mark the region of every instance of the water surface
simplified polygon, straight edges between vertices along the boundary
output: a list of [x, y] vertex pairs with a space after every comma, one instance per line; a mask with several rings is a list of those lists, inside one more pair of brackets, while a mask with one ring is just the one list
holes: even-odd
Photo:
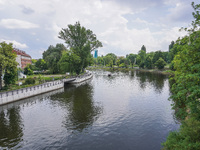
[[179, 125], [175, 122], [171, 108], [171, 102], [167, 100], [170, 95], [169, 86], [167, 77], [162, 75], [134, 71], [136, 72], [123, 73], [119, 72], [112, 73], [111, 77], [107, 76], [108, 72], [102, 71], [95, 71], [93, 79], [86, 82], [80, 85], [74, 86], [67, 85], [65, 88], [37, 96], [14, 103], [8, 105], [0, 106], [0, 148], [23, 149], [59, 149], [82, 150], [119, 150], [123, 149], [130, 150], [158, 150], [162, 148], [161, 143], [165, 141], [169, 132], [178, 129]]

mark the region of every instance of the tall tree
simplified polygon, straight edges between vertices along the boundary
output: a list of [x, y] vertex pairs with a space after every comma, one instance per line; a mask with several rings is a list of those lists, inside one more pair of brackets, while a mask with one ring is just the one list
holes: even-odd
[[[185, 149], [198, 150], [200, 146], [200, 138], [199, 134], [200, 130], [200, 83], [200, 42], [200, 4], [194, 5], [196, 4], [192, 3], [194, 9], [193, 16], [195, 20], [191, 22], [193, 23], [191, 28], [185, 28], [185, 30], [189, 32], [189, 36], [185, 36], [183, 39], [178, 39], [175, 45], [179, 50], [175, 56], [173, 61], [174, 63], [174, 68], [176, 69], [171, 90], [173, 94], [171, 97], [173, 101], [173, 107], [176, 111], [176, 115], [183, 120], [179, 132], [175, 132], [171, 133], [164, 144], [165, 149], [172, 150], [177, 149]], [[185, 117], [190, 118], [185, 120]]]
[[130, 63], [133, 69], [133, 66], [136, 60], [137, 56], [136, 54], [129, 54], [128, 57]]
[[86, 27], [81, 26], [79, 22], [75, 22], [77, 23], [74, 25], [68, 25], [68, 28], [62, 29], [59, 33], [59, 38], [64, 40], [68, 47], [72, 50], [74, 54], [81, 58], [81, 61], [79, 65], [80, 67], [78, 72], [79, 72], [83, 71], [85, 67], [87, 67], [91, 52], [95, 49], [96, 49], [103, 46], [101, 42], [97, 40], [96, 36], [91, 30], [84, 28]]
[[140, 68], [144, 68], [146, 56], [146, 51], [142, 50], [140, 50], [138, 54], [138, 58], [137, 61], [139, 62], [140, 60], [139, 66]]
[[43, 58], [47, 64], [49, 70], [53, 73], [59, 73], [59, 67], [58, 63], [62, 55], [62, 52], [65, 51], [66, 51], [66, 47], [62, 44], [56, 44], [56, 46], [55, 47], [51, 45], [49, 47], [45, 52], [44, 50], [43, 57]]
[[141, 50], [145, 51], [146, 54], [146, 47], [143, 45], [141, 48]]
[[16, 58], [16, 54], [12, 52], [14, 51], [13, 50], [12, 43], [6, 44], [8, 43], [2, 42], [0, 44], [0, 89], [2, 89], [2, 77], [5, 72], [5, 69], [8, 73], [9, 72], [9, 68], [16, 68], [17, 66]]

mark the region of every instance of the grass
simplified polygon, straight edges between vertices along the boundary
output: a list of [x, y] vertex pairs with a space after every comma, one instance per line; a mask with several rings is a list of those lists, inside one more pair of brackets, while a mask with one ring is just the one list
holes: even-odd
[[[68, 76], [61, 74], [59, 75], [43, 75], [45, 76], [41, 75], [43, 76], [39, 75], [35, 75], [27, 76], [27, 78], [34, 78], [35, 80], [35, 84], [31, 84], [27, 85], [23, 84], [25, 83], [25, 79], [21, 79], [15, 82], [17, 83], [10, 85], [6, 87], [3, 87], [1, 91], [0, 89], [0, 92], [5, 92], [19, 89], [29, 87], [34, 86], [47, 82], [55, 80], [59, 80], [64, 78], [68, 78], [71, 76]], [[22, 84], [23, 85], [19, 85], [20, 81]]]

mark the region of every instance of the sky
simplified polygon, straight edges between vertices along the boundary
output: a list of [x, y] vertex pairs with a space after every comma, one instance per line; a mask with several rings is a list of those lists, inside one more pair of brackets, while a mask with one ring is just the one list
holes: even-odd
[[[176, 41], [178, 37], [182, 37], [188, 33], [178, 31], [182, 27], [188, 27], [191, 23], [193, 19], [192, 13], [193, 9], [191, 5], [192, 0], [4, 0], [0, 0], [0, 42], [4, 41], [13, 43], [14, 47], [24, 51], [30, 55], [34, 59], [42, 58], [42, 53], [51, 45], [55, 45], [58, 43], [62, 43], [66, 45], [63, 40], [58, 38], [58, 34], [62, 28], [67, 28], [69, 24], [74, 25], [78, 20], [81, 25], [88, 29], [92, 30], [94, 34], [96, 34], [98, 40], [102, 42], [103, 46], [102, 48], [98, 48], [98, 56], [105, 55], [112, 52], [118, 56], [124, 56], [131, 53], [137, 54], [144, 44], [148, 52], [160, 50], [164, 51], [168, 51], [168, 47], [172, 40]], [[193, 0], [194, 2], [198, 3], [198, 0]]]

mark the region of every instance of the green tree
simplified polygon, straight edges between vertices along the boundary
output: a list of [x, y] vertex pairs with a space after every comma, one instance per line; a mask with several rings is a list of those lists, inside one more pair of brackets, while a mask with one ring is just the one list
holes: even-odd
[[130, 63], [133, 69], [133, 66], [136, 61], [137, 55], [135, 54], [129, 54], [128, 57]]
[[98, 55], [97, 59], [98, 65], [104, 65], [103, 57], [99, 57]]
[[55, 47], [51, 45], [49, 47], [45, 52], [44, 50], [43, 57], [44, 60], [47, 64], [48, 69], [52, 72], [50, 73], [56, 74], [54, 73], [59, 73], [59, 67], [58, 63], [62, 55], [62, 52], [65, 51], [66, 51], [66, 47], [62, 44], [56, 44], [56, 46]]
[[163, 69], [166, 64], [166, 63], [163, 58], [160, 57], [156, 62], [155, 65], [158, 69]]
[[173, 47], [175, 43], [173, 40], [169, 46], [169, 53], [170, 51]]
[[159, 50], [160, 51], [156, 51], [154, 54], [153, 61], [152, 59], [154, 65], [159, 59], [160, 58], [164, 59], [163, 52]]
[[146, 54], [146, 47], [143, 45], [141, 48], [141, 50], [145, 51]]
[[39, 60], [35, 62], [35, 66], [37, 67], [39, 71], [47, 70], [48, 66], [47, 68], [47, 64], [45, 60], [43, 59], [39, 59]]
[[5, 70], [4, 79], [5, 86], [7, 86], [11, 84], [15, 84], [15, 83], [17, 80], [18, 72], [17, 71], [17, 67], [15, 66], [10, 67], [8, 69], [8, 66]]
[[[173, 81], [171, 88], [172, 93], [171, 99], [173, 102], [173, 107], [176, 111], [176, 116], [183, 120], [179, 132], [173, 132], [168, 136], [167, 141], [163, 144], [165, 149], [171, 150], [175, 149], [180, 150], [184, 149], [191, 150], [198, 150], [200, 146], [200, 139], [199, 135], [200, 129], [200, 83], [199, 85], [200, 79], [200, 38], [200, 4], [194, 5], [196, 4], [192, 3], [194, 9], [193, 16], [195, 20], [191, 22], [193, 23], [191, 28], [185, 28], [185, 30], [189, 32], [189, 35], [177, 40], [173, 48], [173, 50], [176, 46], [178, 51], [174, 57], [173, 61], [175, 70], [175, 76], [170, 80]], [[185, 120], [186, 117], [190, 119]]]
[[79, 22], [75, 22], [77, 23], [74, 25], [68, 25], [68, 28], [62, 29], [59, 33], [59, 38], [64, 40], [67, 45], [73, 52], [73, 54], [79, 57], [80, 57], [80, 65], [79, 63], [80, 68], [79, 73], [85, 69], [88, 65], [91, 57], [91, 52], [95, 49], [96, 49], [103, 46], [101, 42], [97, 40], [96, 36], [92, 31], [81, 26]]
[[16, 58], [16, 54], [14, 53], [13, 52], [13, 48], [11, 43], [7, 44], [5, 42], [1, 42], [0, 45], [0, 89], [2, 89], [2, 77], [5, 72], [6, 69], [7, 74], [9, 71], [10, 73], [9, 68], [15, 69], [17, 66]]
[[31, 64], [28, 64], [24, 69], [24, 74], [29, 75], [33, 75], [33, 69]]
[[140, 50], [138, 54], [140, 57], [137, 58], [139, 59], [138, 62], [140, 60], [139, 66], [140, 68], [144, 68], [145, 64], [146, 55], [146, 51], [142, 50]]
[[165, 148], [165, 150], [199, 150], [200, 146], [200, 121], [197, 120], [193, 118], [189, 118], [188, 120], [182, 122], [182, 124], [180, 127], [179, 132], [175, 131], [176, 132], [171, 132], [168, 137], [165, 143], [163, 143], [163, 145]]
[[68, 51], [64, 51], [61, 58], [59, 62], [60, 68], [63, 73], [68, 72], [72, 73], [75, 72], [77, 73], [75, 74], [79, 74], [80, 72], [80, 66], [81, 58], [77, 55], [75, 53], [74, 54], [72, 50]]
[[152, 59], [153, 61], [153, 56], [152, 56], [149, 54], [147, 54], [145, 62], [145, 67], [148, 69], [152, 69], [153, 68], [153, 64]]

